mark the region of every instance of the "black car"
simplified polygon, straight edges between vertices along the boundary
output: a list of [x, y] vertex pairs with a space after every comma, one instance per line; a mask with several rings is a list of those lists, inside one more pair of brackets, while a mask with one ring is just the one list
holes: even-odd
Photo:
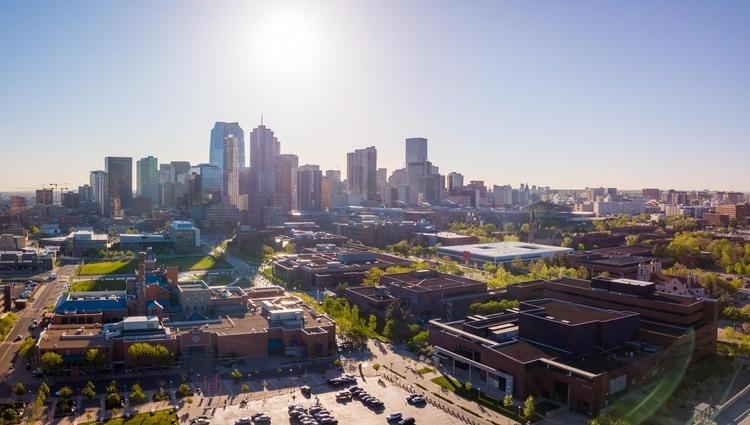
[[399, 422], [399, 425], [414, 425], [416, 422], [414, 418], [412, 417], [408, 417], [403, 419]]

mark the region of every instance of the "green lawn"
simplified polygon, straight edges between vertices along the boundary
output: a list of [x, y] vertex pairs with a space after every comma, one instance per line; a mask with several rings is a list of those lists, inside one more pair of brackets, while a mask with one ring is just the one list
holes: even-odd
[[430, 367], [425, 367], [421, 368], [416, 370], [416, 371], [419, 375], [423, 375], [435, 372], [435, 369]]
[[[127, 420], [120, 418], [111, 419], [105, 422], [104, 425], [155, 425], [176, 424], [179, 422], [176, 414], [172, 412], [168, 409], [156, 411], [152, 416], [150, 413], [142, 413], [134, 416]], [[83, 423], [83, 425], [93, 425], [99, 423], [95, 421]]]
[[79, 267], [78, 275], [83, 276], [90, 276], [114, 274], [131, 274], [135, 272], [136, 263], [135, 260], [105, 260], [99, 261], [88, 262]]
[[201, 270], [224, 269], [230, 269], [233, 267], [223, 260], [209, 255], [210, 256], [198, 256], [176, 257], [167, 258], [167, 257], [158, 258], [157, 261], [166, 266], [177, 266], [180, 271], [194, 271]]
[[221, 275], [210, 276], [206, 281], [208, 285], [213, 286], [223, 286], [228, 284], [234, 281], [234, 276], [221, 274]]
[[73, 283], [69, 287], [69, 291], [72, 292], [106, 291], [120, 291], [125, 290], [125, 280], [113, 280], [109, 281], [97, 280], [84, 280]]
[[[498, 412], [512, 419], [521, 423], [525, 423], [526, 419], [519, 416], [517, 407], [507, 408], [502, 404], [502, 400], [489, 395], [485, 393], [481, 393], [474, 388], [468, 388], [462, 383], [454, 378], [451, 378], [443, 375], [432, 379], [432, 382], [452, 392], [461, 397], [474, 402], [478, 402], [482, 405]], [[536, 413], [532, 419], [532, 423], [544, 419]]]

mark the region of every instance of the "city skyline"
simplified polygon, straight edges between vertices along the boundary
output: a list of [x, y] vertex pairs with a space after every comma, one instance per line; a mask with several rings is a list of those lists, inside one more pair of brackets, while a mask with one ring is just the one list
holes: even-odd
[[[183, 3], [180, 8], [153, 4], [145, 15], [136, 5], [110, 3], [91, 5], [73, 2], [64, 6], [51, 3], [44, 9], [19, 3], [2, 5], [0, 36], [13, 42], [0, 46], [0, 53], [11, 59], [0, 72], [0, 141], [8, 158], [27, 155], [28, 139], [34, 142], [38, 173], [26, 174], [22, 160], [4, 164], [0, 192], [64, 181], [73, 186], [88, 182], [88, 171], [101, 169], [104, 156], [155, 157], [162, 161], [209, 162], [207, 143], [215, 121], [237, 122], [247, 130], [258, 126], [261, 114], [284, 146], [282, 153], [297, 154], [301, 162], [346, 172], [346, 153], [371, 145], [378, 149], [378, 165], [391, 171], [403, 165], [404, 139], [423, 136], [429, 140], [430, 158], [444, 173], [459, 172], [468, 180], [517, 186], [520, 182], [562, 188], [610, 186], [633, 190], [645, 187], [750, 191], [744, 164], [750, 151], [750, 127], [742, 112], [750, 110], [750, 55], [745, 46], [750, 5], [734, 1], [710, 6], [699, 3], [630, 4], [627, 8], [612, 4], [574, 5], [477, 4], [466, 9], [446, 2], [438, 9], [421, 2], [403, 5], [397, 14], [384, 4], [327, 2], [316, 8], [304, 3]], [[214, 66], [232, 56], [236, 65]], [[190, 28], [178, 37], [173, 34], [176, 28]]]

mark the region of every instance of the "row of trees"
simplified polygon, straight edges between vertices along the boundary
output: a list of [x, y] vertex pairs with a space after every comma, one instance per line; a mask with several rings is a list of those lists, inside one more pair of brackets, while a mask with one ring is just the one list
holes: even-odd
[[[135, 343], [128, 347], [127, 353], [132, 364], [137, 367], [154, 366], [161, 366], [173, 362], [174, 354], [161, 344]], [[105, 354], [99, 348], [92, 348], [85, 352], [81, 365], [83, 369], [93, 372], [101, 372], [109, 367], [109, 362]], [[63, 366], [63, 360], [62, 356], [54, 352], [50, 351], [44, 353], [40, 358], [40, 366], [44, 373], [48, 375], [57, 375]], [[32, 345], [25, 353], [29, 356], [34, 344], [27, 343]], [[21, 346], [22, 350], [27, 342], [25, 339]]]
[[710, 258], [712, 266], [728, 273], [734, 273], [750, 275], [750, 243], [736, 242], [725, 239], [713, 239], [710, 234], [698, 232], [684, 232], [676, 235], [666, 248], [665, 253], [681, 264], [694, 265], [701, 265], [703, 252], [707, 252]]
[[518, 308], [519, 304], [518, 300], [492, 300], [487, 302], [479, 303], [474, 303], [470, 305], [469, 310], [470, 314], [489, 315], [503, 312], [510, 308]]
[[512, 261], [508, 268], [488, 263], [484, 265], [485, 278], [489, 286], [502, 288], [512, 284], [541, 279], [546, 280], [564, 277], [589, 278], [588, 272], [585, 268], [581, 267], [577, 269], [560, 264], [556, 264], [555, 259], [542, 259], [530, 262], [524, 262], [519, 259]]
[[731, 301], [731, 296], [736, 293], [738, 289], [742, 286], [742, 281], [738, 279], [729, 280], [716, 273], [699, 269], [694, 269], [688, 268], [680, 264], [678, 264], [670, 268], [664, 270], [664, 274], [685, 278], [689, 275], [696, 277], [700, 283], [712, 297], [718, 299], [723, 302], [727, 303]]
[[167, 349], [164, 345], [159, 344], [139, 343], [133, 343], [128, 348], [127, 353], [132, 365], [137, 367], [156, 366], [162, 366], [171, 363], [173, 359], [173, 353]]

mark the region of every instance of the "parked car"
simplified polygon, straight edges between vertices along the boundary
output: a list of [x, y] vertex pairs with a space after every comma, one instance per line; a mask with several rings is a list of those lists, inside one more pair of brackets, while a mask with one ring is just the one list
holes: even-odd
[[416, 422], [414, 418], [412, 417], [408, 417], [403, 419], [399, 422], [399, 425], [414, 425]]
[[403, 418], [403, 414], [399, 412], [394, 412], [385, 417], [388, 422], [392, 422], [399, 421]]
[[251, 418], [243, 417], [245, 418], [240, 418], [235, 421], [235, 425], [252, 425], [252, 420]]

